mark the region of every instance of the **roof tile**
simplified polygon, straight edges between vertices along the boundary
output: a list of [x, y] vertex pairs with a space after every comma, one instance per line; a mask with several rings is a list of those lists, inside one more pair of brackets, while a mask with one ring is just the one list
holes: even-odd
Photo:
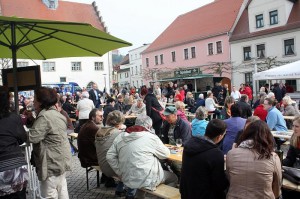
[[239, 12], [241, 6], [244, 0], [218, 0], [199, 8], [179, 16], [173, 22], [169, 27], [162, 32], [160, 36], [155, 39], [155, 40], [143, 53], [151, 52], [157, 50], [166, 48], [198, 40], [212, 36], [216, 35], [223, 34], [230, 31]]

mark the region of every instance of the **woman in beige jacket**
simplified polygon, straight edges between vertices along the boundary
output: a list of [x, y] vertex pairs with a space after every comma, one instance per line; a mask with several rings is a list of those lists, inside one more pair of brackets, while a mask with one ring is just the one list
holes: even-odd
[[228, 152], [226, 160], [226, 167], [230, 183], [230, 187], [227, 196], [228, 199], [242, 199], [246, 198], [257, 199], [274, 199], [280, 197], [281, 181], [282, 177], [280, 160], [276, 153], [273, 152], [274, 146], [273, 137], [266, 123], [260, 120], [250, 123], [242, 134], [237, 144], [239, 146]]

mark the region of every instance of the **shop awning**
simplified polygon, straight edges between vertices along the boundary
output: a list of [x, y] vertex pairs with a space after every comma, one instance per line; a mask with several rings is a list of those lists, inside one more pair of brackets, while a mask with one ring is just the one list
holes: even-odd
[[213, 77], [213, 75], [211, 74], [203, 74], [199, 75], [190, 77], [183, 77], [178, 79], [190, 80], [195, 79], [199, 79], [209, 77]]

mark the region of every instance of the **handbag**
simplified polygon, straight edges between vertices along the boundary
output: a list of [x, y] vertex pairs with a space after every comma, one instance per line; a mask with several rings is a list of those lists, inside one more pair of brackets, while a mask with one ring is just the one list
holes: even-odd
[[166, 119], [166, 116], [163, 114], [164, 110], [163, 108], [161, 111], [160, 111], [156, 109], [153, 107], [152, 108], [155, 112], [159, 113], [159, 114], [163, 121], [167, 120]]
[[295, 168], [283, 166], [284, 167], [282, 167], [284, 171], [283, 174], [283, 178], [284, 178], [295, 184], [300, 185], [300, 170]]

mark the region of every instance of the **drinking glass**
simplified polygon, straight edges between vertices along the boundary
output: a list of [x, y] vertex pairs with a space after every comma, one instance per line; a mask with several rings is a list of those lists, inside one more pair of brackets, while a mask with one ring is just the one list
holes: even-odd
[[181, 153], [181, 149], [179, 147], [183, 146], [182, 145], [182, 139], [176, 139], [176, 146], [178, 147], [178, 154], [176, 155], [181, 156], [182, 154]]

